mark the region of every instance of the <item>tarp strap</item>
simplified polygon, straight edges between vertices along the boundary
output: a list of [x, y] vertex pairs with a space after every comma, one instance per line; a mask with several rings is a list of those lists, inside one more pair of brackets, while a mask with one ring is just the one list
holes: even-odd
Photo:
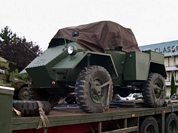
[[174, 106], [175, 105], [171, 104], [171, 111], [174, 112]]
[[43, 110], [41, 101], [35, 101], [38, 103], [39, 111], [40, 118], [41, 118], [38, 125], [37, 129], [43, 128], [44, 129], [44, 133], [47, 133], [47, 129], [50, 125], [48, 118], [45, 114], [45, 112]]
[[167, 101], [167, 105], [170, 104], [171, 106], [171, 112], [174, 112], [174, 106], [171, 100], [169, 100]]

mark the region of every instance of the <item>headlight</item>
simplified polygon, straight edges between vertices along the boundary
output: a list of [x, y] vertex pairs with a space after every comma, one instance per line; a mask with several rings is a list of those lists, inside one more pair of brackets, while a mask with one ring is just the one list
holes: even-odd
[[69, 46], [67, 52], [68, 50], [68, 54], [73, 55], [75, 55], [77, 51], [77, 47], [75, 46]]

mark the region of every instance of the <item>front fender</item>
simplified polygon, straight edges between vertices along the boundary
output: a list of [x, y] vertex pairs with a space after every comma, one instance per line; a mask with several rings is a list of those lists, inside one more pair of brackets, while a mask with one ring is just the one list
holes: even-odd
[[111, 75], [113, 77], [118, 76], [118, 74], [115, 67], [112, 57], [110, 54], [103, 53], [99, 53], [88, 51], [84, 51], [86, 52], [79, 52], [74, 56], [72, 57], [69, 55], [62, 60], [53, 67], [52, 69], [57, 71], [64, 70], [75, 69], [76, 67], [82, 69], [85, 67], [92, 65], [98, 65], [102, 66], [107, 69], [107, 70]]
[[69, 55], [67, 56], [53, 67], [52, 69], [54, 70], [69, 69], [74, 69], [84, 58], [87, 54], [87, 52], [83, 53], [85, 52], [79, 52], [74, 56]]

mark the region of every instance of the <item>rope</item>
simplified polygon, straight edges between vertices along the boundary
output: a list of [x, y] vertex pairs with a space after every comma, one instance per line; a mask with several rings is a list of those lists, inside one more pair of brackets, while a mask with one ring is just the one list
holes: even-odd
[[43, 128], [44, 129], [44, 133], [47, 133], [47, 128], [50, 126], [48, 118], [45, 114], [45, 112], [43, 110], [41, 101], [36, 101], [38, 105], [39, 109], [39, 114], [41, 119], [40, 119], [37, 129]]

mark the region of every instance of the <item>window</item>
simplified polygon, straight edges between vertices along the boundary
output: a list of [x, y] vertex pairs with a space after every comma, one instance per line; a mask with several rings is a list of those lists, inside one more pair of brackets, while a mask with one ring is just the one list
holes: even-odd
[[176, 76], [175, 74], [175, 80], [178, 80], [178, 71], [175, 71]]
[[[164, 59], [164, 63], [167, 68], [168, 66], [168, 57], [165, 57]], [[177, 57], [177, 59], [178, 59], [178, 58]]]
[[167, 77], [166, 81], [170, 82], [170, 72], [167, 72]]
[[168, 56], [168, 68], [170, 65], [170, 60]]
[[169, 65], [167, 66], [175, 66], [174, 56], [170, 57], [169, 58]]
[[178, 64], [178, 56], [175, 56], [175, 65]]

